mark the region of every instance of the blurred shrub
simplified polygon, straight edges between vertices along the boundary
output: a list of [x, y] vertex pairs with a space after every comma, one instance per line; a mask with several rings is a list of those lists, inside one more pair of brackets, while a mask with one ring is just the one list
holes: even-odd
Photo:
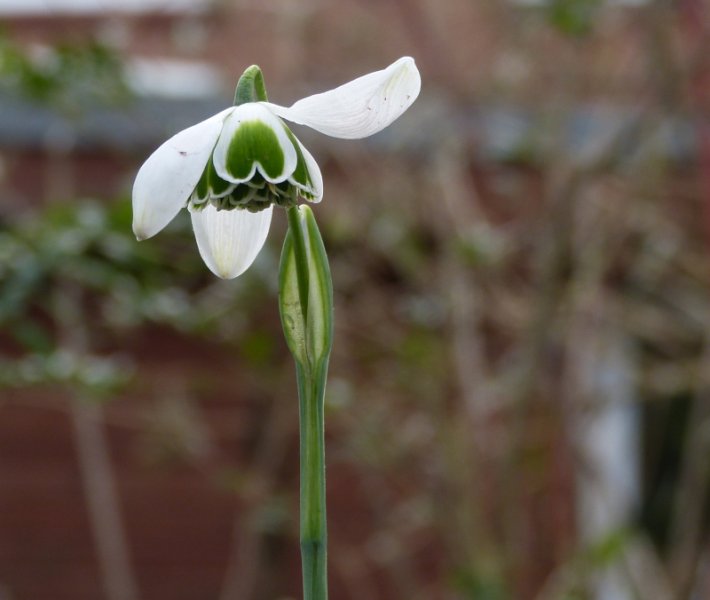
[[76, 43], [63, 43], [53, 46], [30, 51], [13, 42], [5, 35], [0, 33], [0, 80], [3, 86], [32, 100], [49, 104], [61, 110], [71, 112], [78, 108], [97, 103], [109, 103], [127, 100], [131, 96], [126, 83], [121, 59], [107, 46], [92, 40]]

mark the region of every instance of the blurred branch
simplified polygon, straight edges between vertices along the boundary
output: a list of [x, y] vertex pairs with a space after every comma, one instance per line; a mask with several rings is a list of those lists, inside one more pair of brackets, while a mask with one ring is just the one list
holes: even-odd
[[[104, 436], [100, 405], [77, 394], [72, 403], [72, 414], [76, 438], [79, 464], [85, 491], [85, 496], [97, 551], [99, 565], [107, 600], [138, 600], [139, 596], [137, 582], [130, 563], [128, 546], [121, 518], [118, 497], [112, 469], [108, 444]], [[89, 349], [90, 342], [80, 306], [82, 299], [79, 289], [66, 285], [56, 290], [54, 300], [56, 313], [62, 316], [60, 336], [64, 347], [84, 353]]]
[[[433, 187], [441, 196], [443, 210], [437, 212], [432, 222], [443, 249], [443, 255], [438, 263], [437, 285], [445, 297], [448, 318], [445, 332], [456, 389], [456, 402], [441, 415], [439, 428], [444, 435], [442, 441], [447, 461], [447, 471], [454, 496], [446, 501], [452, 508], [439, 507], [447, 517], [441, 526], [449, 529], [452, 560], [460, 562], [457, 566], [474, 572], [483, 566], [484, 558], [493, 548], [489, 521], [481, 501], [487, 494], [479, 488], [489, 482], [494, 468], [491, 425], [497, 408], [490, 390], [491, 374], [483, 343], [482, 329], [485, 301], [482, 297], [476, 272], [461, 261], [459, 243], [470, 235], [473, 227], [485, 227], [486, 221], [471, 182], [466, 175], [466, 166], [462, 158], [465, 154], [460, 145], [453, 140], [436, 148]], [[470, 502], [475, 497], [479, 502]]]

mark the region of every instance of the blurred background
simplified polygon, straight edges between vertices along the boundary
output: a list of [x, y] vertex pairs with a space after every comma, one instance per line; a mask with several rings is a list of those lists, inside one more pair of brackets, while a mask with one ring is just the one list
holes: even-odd
[[231, 104], [235, 80], [248, 65], [261, 65], [271, 100], [283, 105], [413, 55], [423, 75], [423, 93], [406, 115], [385, 131], [364, 141], [333, 140], [293, 126], [324, 170], [326, 200], [316, 209], [333, 267], [337, 330], [326, 401], [331, 598], [386, 600], [685, 600], [710, 598], [708, 482], [710, 477], [710, 5], [697, 0], [0, 0], [0, 600], [280, 600], [300, 598], [298, 531], [298, 414], [293, 365], [281, 337], [276, 298], [278, 256], [286, 227], [284, 214], [276, 215], [266, 247], [248, 273], [233, 281], [216, 280], [199, 259], [186, 213], [157, 237], [137, 244], [131, 233], [130, 190], [138, 166], [165, 138]]

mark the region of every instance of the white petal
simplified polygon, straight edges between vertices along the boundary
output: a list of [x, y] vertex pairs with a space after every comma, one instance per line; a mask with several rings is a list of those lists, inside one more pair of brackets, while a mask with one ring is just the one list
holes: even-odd
[[385, 69], [363, 76], [330, 91], [307, 97], [287, 108], [269, 103], [264, 103], [281, 117], [294, 122], [311, 127], [329, 136], [351, 139], [362, 138], [378, 132], [398, 118], [417, 98], [421, 85], [421, 78], [414, 61], [411, 57], [403, 57]]
[[[310, 201], [316, 203], [321, 202], [323, 195], [323, 180], [321, 171], [317, 163], [311, 154], [301, 142], [294, 135], [294, 138], [298, 143], [308, 170], [312, 185], [309, 191], [313, 193], [315, 197]], [[292, 181], [297, 187], [302, 187], [298, 182]]]
[[[284, 123], [271, 111], [259, 103], [248, 103], [236, 107], [225, 121], [223, 129], [215, 148], [213, 160], [216, 172], [222, 179], [234, 183], [244, 183], [252, 178], [257, 168], [264, 179], [272, 183], [278, 183], [287, 179], [295, 170], [297, 163], [297, 155], [294, 147], [287, 135]], [[270, 149], [269, 145], [251, 147], [247, 152], [252, 162], [251, 169], [242, 176], [236, 176], [228, 171], [228, 153], [233, 137], [242, 124], [248, 123], [257, 121], [262, 123], [272, 130], [276, 137], [276, 141], [283, 155], [283, 165], [279, 173], [268, 174], [267, 165], [259, 163], [259, 155], [266, 150]], [[267, 151], [263, 157], [262, 162], [272, 157], [273, 153]]]
[[268, 233], [272, 214], [272, 206], [257, 213], [239, 209], [218, 211], [214, 206], [209, 205], [202, 210], [191, 210], [193, 227], [200, 254], [205, 263], [212, 272], [221, 278], [230, 279], [242, 274], [252, 263], [263, 246]]
[[139, 240], [148, 238], [156, 234], [168, 224], [185, 204], [200, 178], [219, 135], [225, 116], [234, 109], [232, 107], [180, 132], [161, 145], [146, 161], [139, 170], [133, 188], [133, 230]]

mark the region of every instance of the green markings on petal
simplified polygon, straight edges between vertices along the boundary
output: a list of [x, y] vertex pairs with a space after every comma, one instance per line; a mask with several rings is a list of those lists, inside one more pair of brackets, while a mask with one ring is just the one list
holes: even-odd
[[210, 160], [207, 167], [210, 189], [211, 187], [211, 195], [218, 197], [225, 195], [233, 189], [234, 185], [220, 178], [216, 172], [213, 161]]
[[218, 198], [229, 194], [235, 188], [234, 184], [226, 181], [219, 177], [214, 167], [212, 159], [210, 158], [194, 191], [191, 199], [194, 204], [200, 204], [204, 203], [211, 198]]
[[191, 204], [196, 207], [209, 203], [219, 210], [243, 209], [257, 211], [274, 204], [286, 208], [297, 205], [299, 196], [312, 201], [319, 201], [322, 194], [322, 182], [319, 169], [314, 160], [285, 124], [264, 105], [257, 103], [247, 103], [235, 107], [225, 120], [222, 132], [215, 146], [211, 162], [191, 199]]
[[312, 181], [302, 152], [300, 146], [293, 133], [287, 128], [286, 130], [287, 134], [297, 153], [297, 165], [295, 170], [290, 179], [301, 186], [308, 188], [312, 188]]
[[209, 190], [208, 177], [209, 165], [212, 161], [210, 159], [201, 176], [193, 192], [191, 200], [195, 203], [204, 203], [209, 197]]
[[272, 179], [278, 179], [284, 171], [285, 159], [284, 152], [276, 134], [270, 126], [258, 120], [241, 123], [234, 133], [227, 149], [226, 166], [227, 172], [237, 179], [247, 179], [253, 172], [254, 164], [258, 163], [264, 175]]
[[296, 152], [297, 160], [296, 168], [288, 181], [296, 187], [300, 196], [308, 201], [319, 202], [322, 197], [322, 180], [319, 168], [308, 151], [297, 139], [287, 126], [285, 128], [288, 136]]

